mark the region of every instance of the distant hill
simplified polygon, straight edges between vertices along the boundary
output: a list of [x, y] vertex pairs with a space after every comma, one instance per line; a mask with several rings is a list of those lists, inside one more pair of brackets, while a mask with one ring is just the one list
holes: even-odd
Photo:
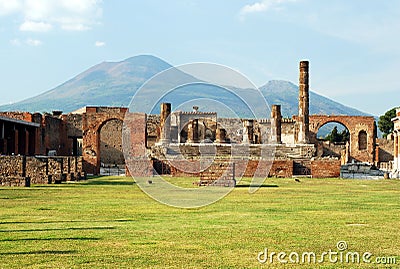
[[[0, 111], [18, 111], [41, 112], [50, 112], [53, 110], [60, 110], [66, 113], [74, 111], [85, 106], [128, 106], [134, 94], [141, 85], [157, 73], [172, 67], [170, 64], [154, 56], [148, 55], [139, 55], [120, 62], [104, 62], [94, 66], [59, 86], [35, 97], [31, 98], [9, 105], [0, 106]], [[298, 105], [298, 87], [291, 82], [285, 81], [274, 80], [259, 88], [269, 104], [280, 104], [282, 107], [282, 116], [289, 117], [297, 113]], [[367, 115], [367, 114], [352, 108], [343, 105], [313, 92], [310, 92], [310, 114], [320, 114]], [[170, 101], [167, 96], [165, 100], [174, 102], [176, 100], [182, 102], [198, 97], [196, 93], [200, 92], [204, 95], [209, 96], [215, 92], [211, 89], [205, 90], [202, 87], [201, 91], [195, 89], [192, 91], [178, 92], [176, 96], [170, 96]], [[231, 107], [237, 106], [237, 102], [224, 93], [219, 93], [222, 101], [226, 104]], [[190, 76], [183, 73], [179, 76]], [[158, 88], [153, 88], [155, 94]]]
[[[259, 88], [269, 104], [280, 104], [282, 109], [282, 115], [285, 117], [290, 117], [293, 115], [298, 114], [298, 86], [288, 81], [274, 80]], [[328, 98], [322, 96], [314, 92], [310, 91], [310, 114], [335, 115], [371, 116], [368, 114], [353, 108], [341, 104]]]

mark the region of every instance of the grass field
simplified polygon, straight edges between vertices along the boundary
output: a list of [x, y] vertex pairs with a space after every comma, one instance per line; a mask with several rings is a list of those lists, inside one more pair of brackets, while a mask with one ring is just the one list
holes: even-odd
[[[209, 206], [196, 209], [179, 209], [163, 205], [151, 199], [136, 186], [131, 178], [117, 177], [101, 177], [82, 182], [54, 185], [36, 185], [29, 188], [0, 188], [0, 268], [243, 268], [400, 268], [400, 181], [386, 180], [301, 179], [300, 184], [292, 179], [267, 179], [264, 186], [251, 195], [245, 185], [250, 183], [244, 181], [223, 199]], [[331, 263], [327, 256], [324, 263], [318, 263], [321, 254], [330, 250], [337, 251], [338, 241], [347, 241], [348, 249], [340, 253], [355, 252], [371, 252], [373, 264], [359, 263]], [[271, 252], [299, 253], [301, 259], [302, 252], [314, 252], [317, 256], [317, 263], [290, 264], [282, 265], [273, 255], [273, 262], [260, 263], [256, 256], [266, 248]], [[396, 264], [383, 266], [375, 263], [377, 257], [396, 257]], [[183, 185], [191, 185], [193, 178], [172, 178], [168, 180]]]

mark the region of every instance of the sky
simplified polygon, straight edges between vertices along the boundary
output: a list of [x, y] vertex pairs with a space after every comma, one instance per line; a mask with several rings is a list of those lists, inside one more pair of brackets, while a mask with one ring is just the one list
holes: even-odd
[[1, 95], [0, 104], [7, 104], [35, 96], [61, 84], [94, 65], [104, 61], [120, 61], [139, 54], [152, 54], [175, 66], [195, 62], [207, 62], [225, 65], [241, 72], [259, 87], [271, 80], [278, 79], [298, 83], [298, 64], [300, 60], [310, 60], [310, 90], [349, 106], [374, 115], [381, 115], [392, 108], [400, 105], [400, 0], [333, 0], [329, 1], [309, 0], [145, 0], [0, 0], [0, 53]]

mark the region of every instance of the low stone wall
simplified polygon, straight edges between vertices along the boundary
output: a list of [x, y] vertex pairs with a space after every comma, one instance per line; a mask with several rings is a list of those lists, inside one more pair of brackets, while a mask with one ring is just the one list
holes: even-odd
[[319, 160], [312, 160], [311, 163], [311, 174], [313, 178], [326, 178], [339, 177], [340, 175], [341, 160], [333, 159], [323, 159]]
[[369, 164], [363, 163], [349, 163], [351, 164], [342, 165], [340, 171], [340, 176], [341, 178], [362, 179], [383, 179], [384, 177], [384, 172]]
[[82, 157], [75, 157], [69, 156], [65, 157], [61, 156], [54, 157], [40, 156], [35, 157], [17, 156], [0, 156], [0, 186], [24, 186], [32, 184], [47, 184], [53, 182], [69, 181], [82, 179], [85, 175], [82, 171]]
[[246, 177], [291, 177], [293, 174], [293, 160], [276, 160], [272, 161], [262, 160], [247, 160], [243, 159], [239, 160], [215, 159], [212, 164], [202, 164], [205, 168], [201, 169], [200, 168], [201, 163], [196, 160], [173, 160], [172, 163], [165, 161], [159, 161], [164, 162], [169, 166], [171, 176], [176, 176], [201, 177], [203, 172], [199, 172], [203, 170], [207, 173], [215, 167], [227, 167], [227, 163], [235, 163], [235, 178]]

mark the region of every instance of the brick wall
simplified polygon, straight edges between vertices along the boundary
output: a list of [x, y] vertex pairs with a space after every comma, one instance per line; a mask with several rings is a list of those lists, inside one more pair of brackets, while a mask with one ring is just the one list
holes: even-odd
[[341, 160], [329, 159], [325, 159], [327, 160], [320, 159], [322, 160], [315, 160], [311, 161], [311, 173], [313, 178], [324, 178], [339, 177], [340, 175]]

